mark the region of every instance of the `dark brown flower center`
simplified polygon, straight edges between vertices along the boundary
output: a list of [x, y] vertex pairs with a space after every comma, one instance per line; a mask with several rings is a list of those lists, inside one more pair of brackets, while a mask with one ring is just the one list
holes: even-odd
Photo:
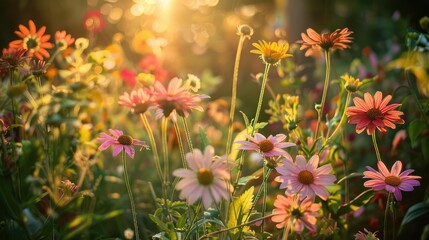
[[371, 120], [376, 120], [383, 119], [383, 115], [381, 111], [377, 108], [372, 108], [367, 111], [367, 117]]
[[26, 43], [28, 49], [33, 49], [37, 47], [38, 45], [38, 41], [37, 43], [36, 39], [32, 38], [29, 38]]
[[122, 135], [118, 137], [117, 141], [122, 145], [132, 145], [132, 140], [133, 140], [130, 136], [126, 135]]
[[400, 185], [401, 181], [399, 177], [395, 176], [387, 176], [385, 179], [385, 183], [391, 186], [397, 187], [396, 186]]
[[198, 178], [199, 183], [205, 186], [209, 185], [213, 182], [214, 178], [213, 174], [211, 170], [206, 168], [200, 168], [198, 171], [197, 176], [197, 180]]
[[265, 153], [270, 151], [274, 148], [274, 144], [270, 141], [266, 139], [265, 139], [261, 141], [260, 141], [258, 145], [261, 151]]
[[301, 218], [303, 215], [299, 208], [294, 208], [291, 213], [291, 215], [295, 217], [297, 219]]
[[314, 181], [314, 177], [312, 173], [310, 171], [306, 170], [302, 170], [298, 175], [298, 181], [303, 184], [306, 185], [312, 184]]
[[333, 47], [334, 44], [330, 36], [330, 34], [326, 33], [324, 33], [323, 35], [322, 33], [321, 40], [320, 44], [319, 44], [321, 48], [327, 51], [328, 50], [332, 47]]
[[149, 107], [150, 105], [147, 103], [138, 103], [138, 105], [137, 103], [133, 109], [136, 114], [138, 114], [145, 113]]

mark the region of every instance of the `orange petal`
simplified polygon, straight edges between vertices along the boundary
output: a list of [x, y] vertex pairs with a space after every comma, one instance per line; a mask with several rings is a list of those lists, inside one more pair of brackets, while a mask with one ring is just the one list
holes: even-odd
[[33, 21], [31, 20], [29, 20], [29, 30], [31, 35], [32, 33], [32, 35], [36, 33], [36, 27]]

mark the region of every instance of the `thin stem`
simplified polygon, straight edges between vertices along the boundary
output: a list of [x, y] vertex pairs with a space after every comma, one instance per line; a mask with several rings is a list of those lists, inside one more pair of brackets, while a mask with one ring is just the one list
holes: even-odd
[[347, 107], [350, 100], [351, 94], [352, 93], [348, 92], [346, 99], [344, 110], [343, 112], [339, 123], [332, 134], [327, 138], [326, 142], [328, 145], [330, 141], [335, 138], [335, 136], [339, 133], [340, 129], [344, 129], [342, 127], [347, 119], [346, 114]]
[[170, 186], [169, 179], [169, 169], [168, 148], [167, 136], [168, 122], [168, 118], [164, 117], [162, 119], [161, 127], [161, 131], [162, 149], [164, 160], [164, 175], [163, 188], [164, 194], [163, 192], [164, 198], [164, 204], [165, 210], [167, 213], [167, 218], [169, 214], [168, 205], [168, 200], [169, 184]]
[[230, 109], [229, 119], [228, 134], [226, 148], [226, 155], [229, 156], [231, 146], [232, 142], [233, 126], [235, 111], [236, 105], [237, 91], [238, 73], [241, 54], [244, 41], [246, 39], [245, 35], [241, 34], [240, 37], [237, 49], [234, 68], [232, 84], [231, 104]]
[[318, 111], [318, 119], [314, 136], [314, 139], [317, 139], [320, 126], [321, 120], [323, 113], [325, 105], [327, 93], [328, 91], [329, 82], [330, 70], [330, 56], [329, 51], [326, 51], [324, 52], [326, 65], [325, 78], [323, 90], [321, 103], [320, 108]]
[[193, 146], [191, 137], [188, 125], [185, 117], [182, 117], [184, 127], [185, 131], [185, 133], [188, 144], [190, 152], [193, 152]]
[[288, 236], [291, 228], [291, 220], [290, 218], [288, 222], [287, 220], [287, 224], [285, 228], [284, 229], [282, 240], [288, 240]]
[[389, 207], [391, 200], [391, 194], [389, 191], [388, 196], [385, 208], [384, 225], [384, 233], [383, 235], [384, 239], [387, 239], [388, 231], [388, 217]]
[[137, 240], [139, 240], [139, 231], [137, 221], [137, 215], [134, 202], [132, 191], [130, 186], [128, 173], [127, 171], [126, 158], [125, 151], [122, 151], [122, 159], [124, 178], [125, 182], [128, 193], [131, 206], [132, 213], [133, 219], [134, 229], [136, 237]]
[[152, 152], [153, 150], [153, 154], [155, 161], [155, 165], [159, 176], [161, 181], [163, 182], [164, 180], [163, 174], [162, 173], [161, 164], [157, 148], [157, 146], [152, 129], [148, 120], [145, 114], [140, 114], [140, 117], [142, 121], [146, 131], [148, 135], [151, 146]]
[[258, 102], [257, 109], [254, 119], [252, 130], [252, 136], [255, 132], [255, 128], [259, 118], [260, 112], [262, 105], [263, 98], [264, 96], [264, 92], [268, 76], [268, 73], [271, 65], [270, 64], [266, 64], [263, 76], [259, 98]]
[[[263, 169], [264, 178], [263, 179], [262, 186], [261, 186], [263, 189], [263, 197], [262, 214], [262, 218], [265, 216], [266, 206], [267, 187], [267, 181], [269, 176], [268, 173], [266, 164], [264, 164]], [[261, 228], [261, 232], [263, 235], [265, 224], [265, 219], [262, 220]]]
[[177, 122], [174, 122], [174, 126], [176, 133], [178, 141], [179, 147], [182, 163], [184, 168], [187, 168], [187, 164], [185, 158], [185, 153], [182, 139], [179, 127], [178, 126]]
[[378, 161], [381, 161], [381, 158], [379, 150], [376, 139], [376, 134], [375, 131], [372, 135], [372, 139], [373, 143], [377, 158]]

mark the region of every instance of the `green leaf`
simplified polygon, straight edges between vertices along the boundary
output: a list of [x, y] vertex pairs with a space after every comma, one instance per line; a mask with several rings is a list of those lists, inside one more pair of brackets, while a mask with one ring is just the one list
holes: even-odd
[[429, 213], [429, 201], [426, 202], [418, 203], [410, 207], [407, 211], [402, 221], [401, 226], [411, 222], [417, 218], [424, 215]]
[[[230, 204], [229, 213], [229, 220], [226, 227], [230, 228], [235, 227], [244, 223], [248, 219], [253, 203], [253, 197], [254, 187], [252, 186], [247, 190], [239, 197], [233, 200], [234, 201]], [[244, 232], [251, 232], [249, 226], [245, 226], [243, 229]], [[240, 229], [236, 228], [232, 230], [232, 234], [236, 232]]]
[[246, 128], [250, 125], [249, 122], [249, 120], [247, 116], [244, 112], [240, 111], [241, 115], [242, 114], [245, 124]]
[[169, 232], [170, 230], [167, 225], [156, 216], [151, 214], [149, 214], [150, 219], [162, 230], [166, 232]]
[[202, 151], [204, 151], [204, 150], [207, 146], [211, 145], [211, 144], [204, 130], [200, 127], [199, 129], [199, 133], [202, 143]]
[[425, 130], [426, 126], [425, 122], [424, 121], [419, 119], [415, 119], [409, 124], [408, 129], [409, 136], [411, 141], [412, 145], [415, 145], [417, 139], [424, 130]]
[[260, 178], [258, 177], [260, 176], [250, 175], [249, 176], [243, 177], [241, 177], [238, 181], [237, 185], [242, 185], [242, 186], [246, 185], [249, 181], [256, 179]]

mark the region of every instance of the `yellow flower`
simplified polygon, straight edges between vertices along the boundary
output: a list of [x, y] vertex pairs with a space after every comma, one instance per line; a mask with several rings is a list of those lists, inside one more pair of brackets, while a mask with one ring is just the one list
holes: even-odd
[[143, 54], [151, 53], [152, 51], [152, 49], [148, 42], [150, 39], [154, 38], [154, 35], [149, 31], [139, 31], [134, 37], [131, 44], [134, 51], [138, 53]]
[[345, 81], [345, 85], [344, 85], [347, 91], [352, 92], [352, 93], [357, 91], [362, 84], [362, 82], [358, 79], [353, 78], [355, 77], [350, 76], [347, 74], [344, 75], [340, 77]]
[[262, 40], [257, 42], [259, 43], [255, 43], [251, 44], [257, 49], [254, 49], [250, 51], [251, 53], [260, 54], [262, 59], [266, 64], [270, 64], [275, 65], [279, 63], [281, 59], [292, 56], [291, 54], [287, 54], [287, 52], [289, 48], [289, 44], [286, 42], [281, 43], [273, 42], [267, 43], [266, 41]]

